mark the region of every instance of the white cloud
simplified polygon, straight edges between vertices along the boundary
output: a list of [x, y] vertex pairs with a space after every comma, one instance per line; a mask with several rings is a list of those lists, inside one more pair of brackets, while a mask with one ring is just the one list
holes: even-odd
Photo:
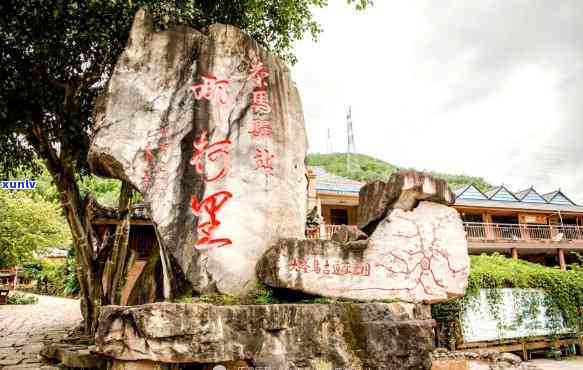
[[374, 8], [358, 13], [339, 1], [316, 14], [325, 31], [318, 44], [306, 39], [297, 45], [299, 63], [292, 69], [302, 97], [312, 152], [327, 152], [327, 129], [332, 129], [334, 151], [346, 150], [345, 119], [347, 107], [352, 104], [356, 151], [375, 156], [397, 165], [444, 172], [483, 176], [493, 184], [503, 183], [516, 190], [534, 185], [541, 193], [559, 188], [583, 205], [583, 127], [580, 122], [583, 118], [583, 47], [580, 32], [583, 22], [583, 3], [576, 1], [502, 1], [418, 1], [377, 1]]

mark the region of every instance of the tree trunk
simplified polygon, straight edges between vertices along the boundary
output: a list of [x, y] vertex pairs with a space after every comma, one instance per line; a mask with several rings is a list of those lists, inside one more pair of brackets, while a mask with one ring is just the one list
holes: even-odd
[[[121, 292], [126, 274], [127, 247], [128, 243], [131, 213], [130, 211], [132, 190], [130, 184], [123, 182], [120, 193], [119, 208], [119, 220], [116, 228], [113, 246], [109, 245], [109, 236], [99, 238], [93, 228], [91, 207], [92, 199], [88, 194], [82, 201], [74, 170], [74, 161], [62, 151], [58, 153], [50, 143], [40, 125], [33, 130], [33, 135], [30, 139], [38, 150], [39, 154], [44, 160], [47, 168], [59, 193], [60, 202], [70, 229], [76, 254], [76, 274], [80, 286], [81, 310], [84, 320], [84, 328], [86, 333], [91, 334], [95, 333], [102, 304], [119, 304]], [[108, 274], [105, 279], [110, 283], [105, 290], [102, 282], [104, 271]], [[104, 268], [107, 264], [105, 260], [110, 263], [110, 269]], [[112, 254], [110, 259], [108, 253], [111, 247]]]
[[60, 194], [60, 200], [73, 237], [73, 242], [76, 252], [77, 269], [76, 270], [81, 292], [81, 306], [86, 332], [93, 334], [96, 327], [97, 319], [99, 315], [101, 303], [101, 285], [99, 282], [98, 267], [94, 258], [93, 248], [86, 230], [83, 226], [85, 223], [85, 215], [84, 208], [80, 199], [80, 193], [75, 179], [73, 175], [65, 169], [54, 174], [51, 170], [52, 176]]
[[115, 239], [111, 255], [111, 264], [112, 270], [109, 271], [108, 282], [108, 304], [121, 305], [121, 294], [127, 273], [127, 266], [126, 262], [129, 237], [131, 214], [131, 203], [132, 189], [130, 184], [124, 181], [120, 190], [119, 205], [118, 209], [119, 215], [115, 233]]

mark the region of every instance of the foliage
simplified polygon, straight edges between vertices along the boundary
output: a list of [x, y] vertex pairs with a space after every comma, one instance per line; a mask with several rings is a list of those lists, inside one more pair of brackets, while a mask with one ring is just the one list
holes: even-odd
[[520, 260], [516, 260], [497, 254], [492, 255], [471, 256], [471, 266], [467, 291], [465, 297], [449, 302], [433, 305], [433, 316], [449, 321], [457, 320], [462, 312], [469, 307], [472, 297], [476, 297], [482, 289], [487, 289], [487, 298], [494, 317], [499, 317], [496, 307], [501, 298], [497, 289], [504, 288], [543, 289], [546, 298], [542, 302], [531, 295], [520, 295], [516, 304], [526, 308], [518, 311], [524, 312], [524, 316], [517, 318], [517, 324], [528, 319], [539, 311], [540, 305], [544, 305], [553, 330], [558, 330], [560, 322], [563, 318], [566, 325], [583, 332], [583, 271], [575, 269], [564, 271], [558, 269]]
[[58, 206], [44, 200], [34, 200], [24, 191], [5, 191], [0, 191], [0, 267], [7, 267], [16, 266], [32, 260], [36, 254], [50, 248], [61, 246], [70, 243], [70, 235], [67, 225], [62, 216]]
[[470, 184], [474, 184], [480, 191], [485, 192], [493, 188], [493, 185], [487, 182], [484, 178], [480, 177], [471, 176], [460, 174], [452, 175], [454, 174], [447, 174], [436, 172], [431, 172], [435, 177], [446, 180], [452, 190], [454, 190], [466, 185]]
[[64, 261], [53, 261], [44, 259], [23, 265], [25, 274], [30, 278], [36, 281], [36, 286], [33, 290], [34, 293], [68, 297], [75, 296], [79, 293], [79, 286], [75, 272], [75, 262], [74, 249], [70, 247], [67, 257]]
[[576, 260], [577, 262], [572, 263], [568, 265], [567, 264], [567, 269], [571, 270], [575, 270], [583, 272], [583, 254], [572, 251], [568, 253], [573, 256]]
[[[307, 164], [311, 166], [320, 166], [329, 172], [344, 177], [359, 181], [365, 181], [384, 180], [392, 173], [398, 170], [396, 166], [363, 154], [351, 154], [348, 162], [345, 153], [322, 154], [316, 153], [307, 155]], [[347, 169], [347, 163], [351, 165]]]
[[[77, 180], [79, 184], [81, 195], [91, 194], [100, 204], [112, 207], [116, 207], [121, 186], [121, 180], [105, 178], [89, 174], [85, 176], [79, 176]], [[15, 177], [19, 179], [28, 179], [36, 181], [36, 186], [34, 190], [27, 193], [35, 200], [40, 199], [57, 204], [59, 200], [59, 194], [50, 173], [42, 165], [41, 160], [35, 159], [35, 164], [39, 169], [36, 171], [32, 171], [28, 168], [23, 168], [18, 171]]]
[[[200, 302], [218, 305], [265, 305], [294, 303], [303, 304], [344, 304], [353, 303], [357, 301], [340, 298], [331, 298], [315, 296], [289, 290], [281, 289], [276, 290], [270, 287], [258, 282], [254, 290], [244, 296], [234, 296], [226, 294], [216, 293], [207, 293], [194, 296], [190, 293], [175, 299], [175, 302], [182, 303]], [[389, 302], [394, 302], [397, 300], [393, 300]]]
[[81, 192], [82, 195], [91, 194], [100, 204], [117, 208], [119, 195], [121, 186], [121, 181], [114, 179], [109, 179], [92, 175], [83, 177], [79, 183]]
[[[313, 8], [321, 8], [327, 5], [325, 0], [228, 0], [219, 2], [208, 0], [198, 1], [106, 0], [71, 1], [49, 0], [8, 0], [0, 3], [0, 52], [3, 62], [0, 66], [0, 78], [4, 83], [0, 95], [0, 173], [14, 173], [18, 165], [35, 166], [34, 157], [41, 143], [35, 137], [41, 133], [32, 131], [35, 126], [40, 126], [52, 145], [58, 144], [62, 157], [76, 163], [78, 169], [86, 169], [86, 157], [91, 130], [91, 114], [93, 103], [126, 43], [134, 14], [141, 7], [147, 7], [154, 16], [158, 27], [163, 29], [177, 23], [184, 24], [200, 29], [214, 23], [234, 24], [247, 32], [261, 44], [290, 61], [295, 61], [292, 51], [293, 43], [308, 33], [315, 39], [322, 31], [312, 14]], [[371, 4], [371, 0], [347, 0], [359, 10]]]
[[79, 283], [76, 272], [75, 249], [70, 247], [67, 258], [63, 267], [64, 271], [64, 278], [63, 295], [69, 297], [75, 297], [79, 295], [80, 289]]
[[[321, 166], [327, 171], [333, 174], [358, 181], [368, 182], [378, 180], [385, 180], [394, 172], [398, 171], [400, 168], [394, 165], [366, 155], [360, 154], [351, 154], [348, 163], [346, 153], [338, 153], [324, 154], [316, 153], [307, 155], [307, 164], [311, 166]], [[482, 178], [463, 175], [454, 175], [432, 172], [434, 176], [448, 181], [451, 189], [456, 189], [464, 185], [471, 183], [475, 184], [480, 190], [485, 191], [493, 187]]]
[[239, 304], [239, 299], [238, 297], [226, 294], [214, 293], [210, 293], [206, 294], [202, 294], [194, 299], [203, 303], [207, 303], [217, 305], [234, 305]]
[[38, 297], [31, 295], [18, 292], [14, 292], [8, 296], [7, 304], [18, 305], [23, 305], [34, 304], [38, 303]]
[[254, 298], [254, 303], [259, 305], [270, 304], [276, 304], [281, 302], [275, 297], [274, 298], [274, 293], [272, 289], [262, 284], [258, 284], [254, 293], [253, 292]]

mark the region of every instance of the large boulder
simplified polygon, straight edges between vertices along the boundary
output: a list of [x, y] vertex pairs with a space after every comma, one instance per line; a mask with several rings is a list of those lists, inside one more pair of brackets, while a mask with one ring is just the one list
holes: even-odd
[[104, 307], [100, 317], [96, 339], [96, 352], [122, 361], [141, 361], [146, 360], [165, 363], [225, 364], [235, 361], [245, 361], [256, 367], [280, 369], [314, 368], [334, 369], [338, 368], [351, 369], [369, 368], [427, 370], [431, 368], [430, 353], [433, 349], [433, 329], [435, 322], [431, 318], [429, 306], [396, 303], [352, 304], [298, 304], [231, 306], [216, 306], [205, 304], [157, 303], [130, 307], [110, 306]]
[[265, 250], [281, 237], [304, 237], [306, 173], [304, 162], [307, 142], [300, 99], [287, 67], [240, 30], [232, 26], [215, 24], [201, 32], [185, 26], [177, 26], [163, 32], [155, 32], [150, 18], [143, 10], [136, 15], [127, 48], [119, 59], [103, 95], [99, 98], [94, 115], [95, 131], [89, 154], [90, 163], [95, 173], [128, 181], [139, 190], [148, 205], [164, 246], [172, 255], [196, 291], [217, 291], [233, 294], [243, 293], [255, 287], [255, 265]]
[[267, 251], [257, 267], [259, 277], [266, 284], [273, 287], [286, 288], [327, 297], [338, 297], [360, 300], [374, 300], [397, 299], [409, 302], [441, 302], [464, 294], [469, 270], [469, 262], [465, 232], [459, 215], [455, 209], [436, 203], [423, 201], [411, 211], [395, 209], [380, 223], [369, 239], [343, 242], [331, 240], [311, 240], [283, 239]]
[[453, 204], [455, 197], [445, 180], [435, 178], [431, 174], [427, 173], [410, 170], [402, 170], [392, 174], [387, 182], [380, 181], [376, 181], [369, 183], [362, 187], [359, 193], [358, 222], [358, 227], [370, 235], [374, 230], [379, 222], [386, 217], [389, 211], [395, 209], [399, 209], [409, 211], [416, 207], [421, 200], [447, 205]]

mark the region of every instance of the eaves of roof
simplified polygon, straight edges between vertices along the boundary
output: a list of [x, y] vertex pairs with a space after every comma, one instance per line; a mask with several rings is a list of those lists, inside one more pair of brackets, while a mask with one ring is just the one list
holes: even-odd
[[493, 208], [519, 210], [545, 211], [550, 212], [556, 212], [560, 211], [562, 212], [579, 213], [583, 214], [583, 206], [563, 205], [545, 203], [511, 202], [491, 200], [456, 199], [454, 206], [464, 206], [482, 208]]

